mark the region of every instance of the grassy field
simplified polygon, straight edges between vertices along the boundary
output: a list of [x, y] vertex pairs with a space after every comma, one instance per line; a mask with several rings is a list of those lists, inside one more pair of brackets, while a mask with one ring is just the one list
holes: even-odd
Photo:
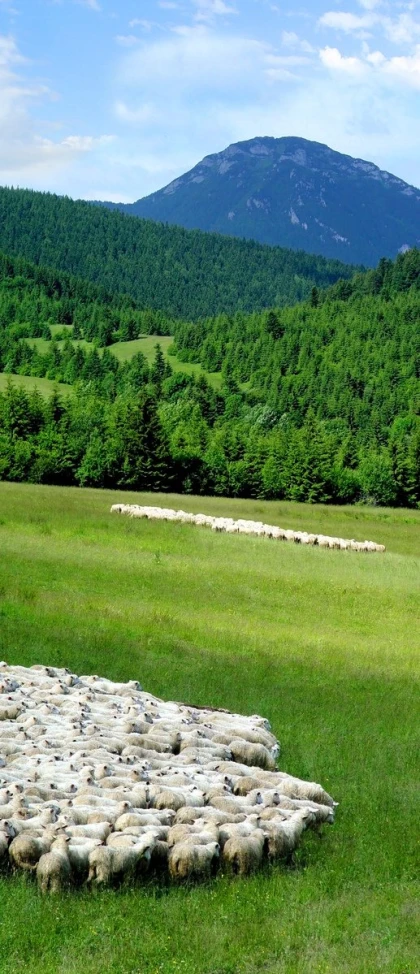
[[[415, 788], [417, 754], [419, 650], [420, 512], [173, 497], [4, 484], [0, 485], [0, 658], [29, 665], [36, 662], [65, 665], [81, 673], [98, 672], [118, 680], [138, 677], [144, 687], [163, 697], [266, 715], [282, 744], [281, 769], [322, 783], [339, 803], [336, 825], [306, 838], [293, 869], [276, 868], [242, 882], [221, 876], [209, 885], [180, 889], [154, 885], [101, 893], [80, 892], [43, 900], [31, 882], [3, 875], [0, 879], [0, 974], [180, 974], [418, 974], [418, 884], [415, 880], [418, 797]], [[271, 523], [386, 543], [387, 554], [379, 555], [312, 549], [250, 537], [219, 535], [192, 526], [125, 519], [108, 513], [110, 504], [121, 498], [212, 513], [263, 518]]]
[[[186, 363], [179, 361], [174, 355], [169, 355], [168, 350], [173, 342], [173, 338], [169, 336], [146, 335], [132, 341], [116, 343], [108, 347], [120, 362], [130, 361], [134, 355], [141, 351], [150, 365], [154, 361], [156, 348], [156, 344], [159, 344], [165, 357], [170, 364], [174, 372], [182, 372], [196, 376], [204, 374], [211, 385], [216, 389], [221, 389], [221, 373], [209, 373], [204, 371], [200, 365], [192, 363]], [[47, 340], [42, 338], [34, 338], [27, 341], [43, 355], [47, 352], [51, 343]], [[87, 351], [94, 348], [94, 344], [83, 340], [77, 340], [74, 344], [82, 347]], [[51, 326], [52, 333], [56, 334], [62, 330], [62, 326]], [[57, 345], [62, 349], [64, 342], [60, 340]]]
[[[51, 345], [51, 341], [42, 337], [40, 338], [31, 338], [27, 339], [28, 344], [37, 349], [38, 353], [44, 355], [49, 351]], [[89, 351], [94, 348], [94, 344], [83, 339], [79, 339], [72, 342], [75, 347], [82, 347], [85, 351]], [[61, 339], [57, 341], [58, 348], [62, 349], [64, 345], [64, 341]], [[60, 326], [60, 331], [62, 331], [62, 326]], [[53, 330], [54, 326], [50, 329]]]
[[26, 392], [32, 392], [36, 387], [42, 395], [47, 397], [51, 395], [54, 389], [58, 388], [59, 392], [66, 395], [72, 395], [72, 387], [68, 385], [44, 378], [5, 373], [0, 373], [0, 392], [4, 391], [7, 387], [9, 380], [13, 385], [23, 387]]

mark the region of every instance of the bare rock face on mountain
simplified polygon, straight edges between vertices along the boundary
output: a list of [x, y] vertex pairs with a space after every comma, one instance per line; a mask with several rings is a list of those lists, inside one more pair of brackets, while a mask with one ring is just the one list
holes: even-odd
[[196, 167], [161, 190], [132, 204], [104, 204], [134, 215], [191, 228], [254, 239], [260, 242], [298, 249], [355, 264], [375, 265], [382, 256], [392, 257], [420, 242], [420, 191], [371, 163], [339, 153], [322, 144], [292, 137], [279, 139], [264, 137], [231, 145], [225, 151], [205, 157]]

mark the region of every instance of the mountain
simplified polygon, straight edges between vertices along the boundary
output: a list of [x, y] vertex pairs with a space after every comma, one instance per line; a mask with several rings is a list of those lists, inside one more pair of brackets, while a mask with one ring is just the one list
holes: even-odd
[[27, 190], [0, 188], [0, 249], [12, 256], [16, 256], [87, 279], [115, 294], [126, 294], [135, 300], [140, 307], [160, 310], [169, 316], [193, 318], [225, 311], [248, 310], [292, 303], [305, 298], [313, 286], [326, 287], [341, 277], [350, 277], [355, 269], [335, 261], [260, 244], [176, 227], [166, 227], [148, 220], [130, 219], [125, 215], [64, 197]]
[[302, 250], [351, 263], [374, 266], [382, 256], [390, 257], [420, 243], [420, 191], [369, 162], [339, 153], [322, 144], [295, 137], [277, 139], [264, 137], [231, 145], [222, 152], [207, 156], [196, 167], [161, 190], [132, 204], [103, 204], [129, 214], [177, 225], [257, 240], [261, 243]]

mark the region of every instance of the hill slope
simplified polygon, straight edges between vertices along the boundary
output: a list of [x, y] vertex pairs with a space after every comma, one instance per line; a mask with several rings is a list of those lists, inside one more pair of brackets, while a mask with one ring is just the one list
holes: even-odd
[[192, 318], [224, 311], [247, 310], [291, 303], [306, 297], [315, 283], [323, 288], [342, 276], [350, 276], [354, 270], [339, 263], [301, 253], [266, 247], [250, 241], [243, 241], [176, 228], [168, 228], [149, 221], [129, 219], [124, 215], [82, 202], [38, 192], [0, 188], [0, 250], [88, 279], [115, 293], [129, 294], [142, 307], [159, 309], [171, 316]]
[[[76, 384], [76, 394], [62, 403], [56, 394], [47, 403], [36, 393], [7, 387], [0, 395], [0, 479], [143, 489], [160, 489], [238, 497], [280, 498], [341, 503], [369, 499], [380, 504], [416, 507], [420, 501], [419, 349], [420, 288], [420, 252], [413, 250], [393, 262], [383, 260], [377, 269], [337, 283], [326, 292], [313, 291], [309, 302], [292, 307], [247, 315], [242, 312], [191, 322], [173, 321], [178, 359], [174, 373], [155, 337], [121, 342], [131, 328], [140, 327], [144, 313], [100, 298], [94, 286], [0, 255], [0, 372]], [[211, 386], [200, 370], [220, 381]]]
[[400, 249], [420, 243], [420, 191], [369, 162], [336, 152], [324, 145], [299, 138], [258, 138], [231, 145], [224, 151], [206, 157], [193, 169], [163, 189], [133, 204], [117, 206], [123, 212], [188, 227], [253, 239], [263, 243], [298, 249], [358, 264], [375, 265], [382, 256], [395, 257]]

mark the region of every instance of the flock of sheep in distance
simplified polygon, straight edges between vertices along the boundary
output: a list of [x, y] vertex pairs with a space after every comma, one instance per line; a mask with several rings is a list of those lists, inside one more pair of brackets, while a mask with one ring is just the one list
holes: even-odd
[[116, 504], [111, 507], [111, 513], [117, 513], [136, 518], [143, 518], [193, 524], [198, 526], [207, 527], [216, 532], [225, 532], [229, 534], [242, 534], [294, 542], [298, 544], [345, 550], [352, 550], [358, 552], [385, 552], [385, 546], [366, 540], [362, 542], [317, 534], [283, 529], [277, 526], [270, 525], [257, 521], [219, 517], [201, 514], [195, 514], [158, 507], [121, 504]]
[[319, 784], [301, 780], [277, 770], [279, 746], [266, 720], [258, 716], [246, 717], [222, 711], [163, 701], [143, 691], [137, 682], [115, 683], [95, 675], [78, 676], [65, 669], [36, 665], [28, 668], [0, 663], [0, 859], [6, 867], [36, 875], [41, 892], [58, 892], [71, 885], [106, 886], [160, 874], [177, 881], [207, 879], [219, 869], [245, 877], [267, 863], [290, 859], [305, 830], [334, 822], [334, 800]]

